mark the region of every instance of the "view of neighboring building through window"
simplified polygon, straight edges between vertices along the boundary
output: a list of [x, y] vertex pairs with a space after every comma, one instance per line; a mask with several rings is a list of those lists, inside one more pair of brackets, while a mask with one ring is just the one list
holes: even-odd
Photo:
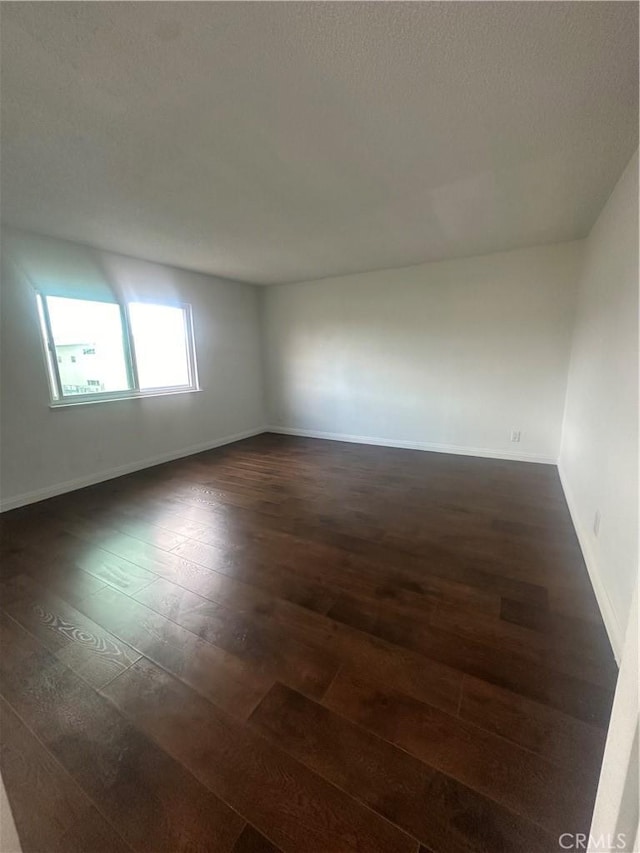
[[61, 297], [47, 297], [46, 301], [58, 366], [62, 396], [80, 395], [101, 392], [113, 392], [131, 389], [128, 374], [124, 349], [120, 306], [115, 303], [99, 302]]
[[[104, 381], [86, 378], [94, 375], [96, 366], [96, 359], [85, 355], [87, 348], [77, 344], [56, 345], [57, 357], [61, 379], [64, 377], [62, 385], [64, 394], [82, 394], [108, 390]], [[95, 347], [91, 350], [95, 355]]]
[[122, 306], [118, 303], [56, 296], [38, 295], [42, 331], [46, 348], [53, 401], [59, 403], [69, 398], [94, 397], [102, 394], [106, 398], [135, 396], [158, 391], [195, 389], [195, 363], [189, 306], [179, 306], [137, 302]]

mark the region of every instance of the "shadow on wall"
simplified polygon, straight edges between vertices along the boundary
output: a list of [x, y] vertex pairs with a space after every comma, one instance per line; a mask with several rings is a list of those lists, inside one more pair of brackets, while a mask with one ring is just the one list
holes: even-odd
[[179, 289], [175, 281], [175, 271], [171, 268], [154, 264], [154, 273], [151, 282], [148, 268], [137, 275], [119, 263], [120, 256], [115, 256], [91, 247], [5, 228], [3, 232], [3, 247], [10, 260], [35, 289], [52, 296], [109, 300], [120, 299], [153, 298], [175, 303], [181, 302]]

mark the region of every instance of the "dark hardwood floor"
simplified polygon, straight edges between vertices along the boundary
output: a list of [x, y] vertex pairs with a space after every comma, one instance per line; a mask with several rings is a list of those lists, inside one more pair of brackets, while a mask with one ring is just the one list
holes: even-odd
[[42, 853], [261, 851], [420, 853], [552, 853], [561, 833], [588, 832], [617, 672], [554, 467], [264, 435], [4, 514], [0, 520], [2, 540], [1, 768], [24, 850]]

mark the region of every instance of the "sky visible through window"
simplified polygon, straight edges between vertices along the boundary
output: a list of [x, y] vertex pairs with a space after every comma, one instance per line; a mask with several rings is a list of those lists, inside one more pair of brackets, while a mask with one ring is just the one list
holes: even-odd
[[140, 388], [145, 389], [164, 387], [186, 386], [190, 384], [184, 313], [183, 308], [147, 303], [129, 303], [130, 321], [133, 335]]

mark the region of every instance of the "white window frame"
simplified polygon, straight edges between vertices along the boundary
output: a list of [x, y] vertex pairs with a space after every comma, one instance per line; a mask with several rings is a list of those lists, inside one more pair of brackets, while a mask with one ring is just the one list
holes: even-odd
[[[185, 326], [185, 342], [189, 380], [189, 384], [183, 385], [140, 389], [135, 352], [135, 344], [131, 327], [128, 302], [119, 302], [111, 303], [119, 305], [123, 338], [123, 351], [128, 378], [131, 388], [119, 391], [84, 394], [64, 395], [62, 391], [62, 385], [47, 301], [47, 294], [36, 290], [36, 299], [45, 364], [50, 394], [50, 406], [54, 408], [118, 400], [143, 398], [201, 391], [198, 380], [194, 331], [191, 305], [187, 303], [165, 302], [148, 299], [135, 299], [130, 302], [179, 308], [183, 311]], [[97, 302], [103, 301], [89, 298], [84, 301]]]

